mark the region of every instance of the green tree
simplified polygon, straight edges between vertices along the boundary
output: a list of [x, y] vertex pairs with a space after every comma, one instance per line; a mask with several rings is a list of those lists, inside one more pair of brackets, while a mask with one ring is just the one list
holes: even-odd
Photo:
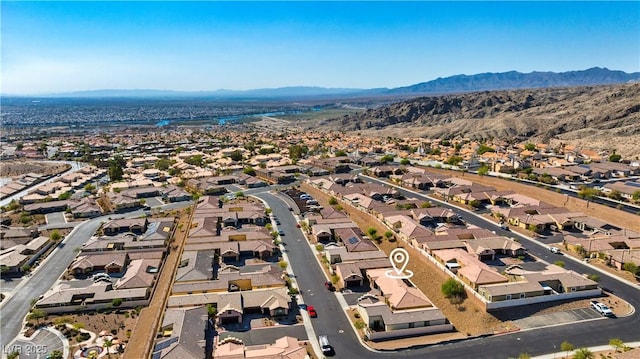
[[631, 262], [627, 262], [623, 264], [622, 269], [626, 271], [630, 272], [633, 274], [637, 274], [638, 272], [638, 268], [639, 268], [635, 263]]
[[167, 158], [161, 158], [156, 161], [155, 166], [156, 169], [164, 171], [168, 170], [171, 165], [175, 163], [175, 161], [173, 161]]
[[371, 239], [377, 239], [377, 229], [373, 227], [369, 227], [367, 230], [367, 233]]
[[621, 339], [617, 338], [613, 338], [609, 340], [609, 345], [617, 352], [624, 348], [625, 346], [624, 342]]
[[334, 206], [338, 204], [338, 202], [336, 198], [332, 196], [329, 200], [329, 204], [332, 206]]
[[603, 195], [601, 191], [597, 189], [584, 186], [583, 186], [579, 189], [578, 193], [578, 197], [590, 200], [598, 196], [599, 196]]
[[620, 161], [622, 158], [622, 156], [618, 154], [614, 153], [609, 156], [609, 161], [612, 162], [620, 162]]
[[479, 208], [481, 203], [479, 200], [472, 200], [470, 201], [469, 202], [469, 206], [475, 209]]
[[526, 149], [524, 150], [530, 151], [534, 151], [536, 149], [536, 145], [533, 143], [526, 143], [524, 147]]
[[121, 305], [123, 301], [121, 298], [114, 298], [111, 303], [113, 307], [117, 307]]
[[216, 317], [217, 313], [217, 309], [214, 305], [210, 304], [207, 304], [207, 311], [209, 318], [211, 318], [212, 319]]
[[237, 162], [239, 162], [243, 160], [243, 155], [241, 151], [240, 150], [236, 150], [232, 152], [229, 157], [234, 161]]
[[[17, 200], [13, 199], [12, 199], [10, 203], [7, 205], [7, 209], [11, 211], [12, 210], [16, 210], [20, 208], [20, 205]], [[640, 191], [638, 191], [639, 196], [640, 198]]]
[[347, 156], [347, 153], [343, 150], [338, 150], [334, 152], [334, 155], [337, 157]]
[[402, 160], [401, 158], [400, 164], [403, 165], [409, 165], [411, 163], [409, 159], [405, 158], [403, 158]]
[[463, 158], [455, 155], [450, 157], [445, 161], [446, 164], [453, 165], [457, 165], [463, 161]]
[[392, 162], [394, 160], [394, 156], [392, 155], [385, 155], [381, 157], [380, 160], [383, 163]]
[[488, 174], [490, 169], [488, 166], [484, 165], [483, 165], [478, 169], [477, 174], [483, 176], [484, 176]]
[[531, 357], [531, 355], [525, 352], [524, 353], [520, 353], [518, 357], [518, 359], [530, 359]]
[[574, 354], [573, 359], [594, 359], [595, 357], [595, 355], [587, 348], [579, 348]]
[[183, 161], [186, 163], [190, 165], [202, 167], [204, 163], [202, 155], [195, 155], [188, 157]]
[[616, 190], [612, 190], [607, 196], [612, 199], [614, 200], [621, 201], [623, 198], [621, 192]]
[[289, 157], [293, 160], [297, 160], [303, 158], [306, 156], [309, 150], [307, 146], [301, 145], [296, 144], [289, 147]]
[[495, 152], [495, 149], [485, 144], [480, 144], [476, 152], [481, 155], [487, 152]]
[[29, 314], [28, 317], [29, 320], [34, 320], [34, 318], [37, 322], [39, 326], [40, 323], [40, 319], [46, 318], [47, 317], [47, 313], [43, 310], [38, 308], [33, 308]]
[[62, 237], [60, 233], [57, 229], [54, 229], [50, 234], [50, 239], [56, 242], [60, 240]]
[[394, 236], [394, 232], [389, 230], [387, 231], [385, 231], [384, 236], [388, 241], [392, 241], [391, 240]]
[[454, 297], [465, 298], [466, 294], [463, 284], [453, 278], [449, 278], [448, 280], [443, 283], [441, 287], [441, 291], [446, 298], [456, 298]]
[[635, 201], [640, 201], [640, 190], [636, 190], [638, 191], [634, 191], [632, 195], [632, 199]]
[[420, 206], [420, 208], [430, 208], [432, 207], [432, 203], [430, 202], [423, 202]]
[[105, 337], [103, 342], [103, 346], [105, 349], [109, 358], [110, 358], [110, 349], [113, 344], [113, 340], [108, 338], [111, 338], [109, 337]]
[[256, 174], [256, 172], [254, 168], [252, 167], [245, 167], [243, 171], [243, 173], [251, 176], [255, 176]]
[[574, 345], [569, 342], [565, 340], [561, 343], [560, 348], [563, 351], [567, 353], [566, 357], [567, 356], [568, 358], [569, 353], [575, 349]]
[[14, 351], [12, 352], [7, 355], [7, 359], [18, 359], [20, 354], [20, 352], [18, 351]]
[[288, 263], [286, 261], [282, 260], [279, 263], [279, 267], [284, 270], [286, 270], [288, 266]]
[[124, 172], [123, 168], [126, 164], [120, 155], [113, 158], [109, 162], [108, 174], [111, 181], [119, 181], [123, 179]]

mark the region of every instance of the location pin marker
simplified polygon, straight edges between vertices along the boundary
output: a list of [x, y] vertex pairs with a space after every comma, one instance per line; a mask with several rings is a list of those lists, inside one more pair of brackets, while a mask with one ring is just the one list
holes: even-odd
[[395, 273], [390, 273], [394, 271], [387, 271], [386, 275], [393, 278], [410, 278], [414, 273], [410, 271], [405, 271], [409, 261], [409, 257], [408, 253], [405, 249], [401, 248], [396, 248], [391, 252], [389, 256], [390, 262], [394, 269]]

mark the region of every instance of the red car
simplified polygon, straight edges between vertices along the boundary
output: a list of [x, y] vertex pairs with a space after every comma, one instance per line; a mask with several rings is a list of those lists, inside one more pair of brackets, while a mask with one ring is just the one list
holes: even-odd
[[314, 307], [310, 305], [308, 306], [307, 307], [307, 311], [310, 317], [314, 318], [317, 317], [317, 313]]

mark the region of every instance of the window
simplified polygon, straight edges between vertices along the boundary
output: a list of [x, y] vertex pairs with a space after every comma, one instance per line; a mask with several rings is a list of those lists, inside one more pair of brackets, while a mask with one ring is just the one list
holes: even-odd
[[522, 299], [526, 297], [526, 294], [524, 293], [520, 293], [520, 299]]
[[507, 294], [505, 297], [506, 300], [511, 300], [512, 299], [512, 295], [511, 294]]

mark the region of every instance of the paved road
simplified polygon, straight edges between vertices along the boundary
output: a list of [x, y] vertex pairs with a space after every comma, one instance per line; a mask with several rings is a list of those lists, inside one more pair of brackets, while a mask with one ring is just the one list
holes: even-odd
[[[31, 307], [31, 300], [36, 299], [54, 285], [56, 281], [63, 273], [76, 256], [75, 248], [79, 248], [91, 237], [105, 220], [120, 218], [133, 218], [143, 215], [145, 211], [139, 210], [124, 214], [106, 215], [89, 220], [78, 225], [73, 230], [64, 240], [65, 246], [56, 248], [29, 277], [23, 278], [17, 289], [12, 296], [1, 303], [0, 310], [0, 334], [0, 347], [4, 348], [15, 338], [22, 328], [22, 322]], [[189, 206], [192, 201], [167, 204], [160, 208], [170, 210]]]
[[42, 182], [40, 182], [17, 193], [4, 199], [0, 200], [0, 206], [4, 206], [8, 204], [13, 200], [18, 200], [22, 197], [29, 193], [35, 186], [38, 186], [43, 184], [50, 183], [56, 180], [61, 176], [65, 175], [65, 174], [77, 171], [83, 167], [87, 165], [79, 162], [71, 161], [44, 161], [42, 162], [57, 163], [66, 163], [71, 165], [71, 168], [58, 176], [58, 175], [52, 177]]
[[[286, 232], [284, 239], [291, 266], [295, 274], [305, 303], [315, 307], [318, 315], [312, 322], [316, 335], [327, 334], [336, 352], [336, 357], [343, 358], [445, 358], [449, 359], [484, 358], [505, 359], [509, 357], [515, 357], [524, 352], [534, 355], [558, 352], [561, 342], [566, 340], [579, 347], [607, 344], [610, 338], [619, 338], [625, 342], [639, 341], [640, 337], [637, 327], [640, 315], [637, 311], [629, 317], [589, 321], [530, 330], [501, 335], [465, 340], [460, 342], [390, 352], [373, 352], [361, 346], [338, 302], [335, 294], [328, 294], [323, 284], [325, 277], [317, 262], [310, 259], [314, 254], [295, 225], [294, 219], [281, 199], [261, 189], [244, 192], [250, 193], [266, 201], [281, 221], [280, 227]], [[594, 269], [581, 262], [575, 262], [562, 256], [551, 254], [546, 247], [516, 233], [502, 230], [496, 224], [488, 222], [472, 213], [444, 203], [441, 205], [462, 214], [468, 223], [495, 230], [497, 234], [511, 237], [518, 236], [530, 253], [551, 262], [559, 258], [565, 260], [566, 268], [582, 273], [593, 273]], [[600, 285], [626, 300], [636, 308], [640, 308], [640, 292], [638, 287], [625, 284], [605, 273], [601, 273]], [[401, 189], [408, 196], [414, 197], [417, 195]]]

